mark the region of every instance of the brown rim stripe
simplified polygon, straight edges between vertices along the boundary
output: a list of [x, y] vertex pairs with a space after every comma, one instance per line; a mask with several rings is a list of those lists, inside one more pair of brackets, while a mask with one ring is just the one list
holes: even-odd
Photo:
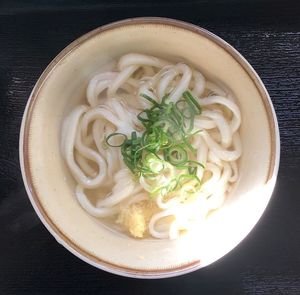
[[149, 17], [143, 18], [128, 19], [110, 24], [97, 28], [77, 39], [61, 51], [53, 60], [44, 71], [38, 80], [29, 98], [29, 103], [25, 121], [23, 137], [23, 158], [26, 182], [36, 205], [39, 211], [47, 223], [55, 233], [73, 249], [81, 255], [89, 259], [97, 264], [109, 269], [113, 269], [122, 273], [147, 277], [153, 275], [175, 273], [183, 271], [190, 271], [196, 268], [200, 265], [200, 261], [196, 261], [173, 268], [163, 269], [136, 269], [114, 264], [100, 259], [80, 247], [66, 236], [51, 220], [39, 200], [38, 195], [32, 181], [29, 157], [28, 156], [29, 150], [28, 146], [30, 126], [33, 110], [39, 93], [48, 76], [57, 65], [61, 61], [83, 43], [87, 40], [103, 32], [115, 29], [120, 27], [141, 24], [146, 24], [174, 26], [185, 30], [190, 31], [207, 38], [215, 43], [222, 48], [234, 58], [242, 67], [252, 80], [261, 96], [268, 118], [271, 135], [271, 157], [269, 166], [269, 170], [266, 182], [272, 177], [275, 168], [276, 148], [275, 125], [272, 109], [269, 102], [269, 96], [262, 82], [259, 77], [248, 62], [231, 46], [219, 37], [206, 30], [191, 24], [180, 21], [164, 18]]

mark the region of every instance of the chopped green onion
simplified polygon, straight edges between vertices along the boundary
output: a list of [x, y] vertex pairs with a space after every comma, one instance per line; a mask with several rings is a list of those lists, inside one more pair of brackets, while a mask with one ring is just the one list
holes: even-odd
[[[120, 147], [124, 162], [134, 175], [138, 177], [142, 176], [150, 181], [155, 183], [156, 177], [163, 173], [163, 176], [170, 179], [165, 185], [157, 185], [150, 194], [154, 196], [158, 194], [165, 195], [181, 187], [186, 183], [192, 181], [196, 181], [196, 187], [201, 184], [197, 174], [198, 167], [205, 168], [202, 164], [189, 158], [189, 150], [196, 156], [196, 150], [190, 142], [191, 137], [200, 132], [201, 130], [193, 132], [195, 116], [199, 115], [202, 111], [201, 107], [197, 101], [189, 91], [185, 91], [182, 95], [182, 99], [175, 103], [168, 102], [169, 94], [165, 95], [162, 99], [160, 103], [156, 101], [151, 97], [143, 93], [139, 94], [153, 105], [145, 109], [136, 116], [145, 129], [140, 137], [136, 131], [132, 131], [130, 138], [121, 133], [113, 133], [106, 137], [106, 145], [112, 147]], [[181, 170], [178, 176], [171, 172], [171, 175], [165, 175], [169, 168]], [[116, 144], [117, 140], [121, 141]]]
[[188, 155], [186, 151], [182, 146], [178, 145], [170, 148], [165, 151], [165, 157], [168, 162], [175, 166], [184, 164], [185, 163], [188, 161]]
[[[111, 147], [121, 147], [127, 139], [127, 136], [125, 134], [121, 133], [113, 133], [106, 137], [106, 141], [105, 139], [107, 145]], [[109, 142], [110, 139], [114, 137], [115, 138], [116, 136], [121, 137], [124, 139], [120, 141], [122, 142], [118, 144], [113, 144]]]
[[146, 99], [150, 102], [154, 104], [155, 105], [159, 105], [154, 99], [149, 96], [145, 94], [140, 94], [140, 96], [144, 97]]
[[192, 107], [196, 107], [195, 112], [197, 114], [201, 114], [202, 110], [201, 106], [199, 104], [189, 91], [185, 91], [183, 94], [183, 96], [186, 100]]

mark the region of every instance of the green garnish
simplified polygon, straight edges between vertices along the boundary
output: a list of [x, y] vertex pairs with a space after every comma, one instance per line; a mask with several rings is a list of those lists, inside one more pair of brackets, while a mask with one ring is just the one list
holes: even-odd
[[[125, 141], [127, 140], [127, 136], [125, 134], [121, 133], [114, 133], [110, 134], [110, 135], [106, 137], [106, 144], [111, 147], [119, 147], [123, 145], [124, 141]], [[111, 138], [115, 137], [113, 138], [120, 137], [121, 137], [121, 141], [119, 138], [119, 143], [115, 143], [115, 144], [111, 142], [110, 141]], [[123, 141], [122, 139], [123, 137]]]
[[189, 158], [188, 150], [195, 154], [196, 150], [192, 145], [190, 141], [191, 137], [200, 131], [193, 132], [195, 116], [201, 114], [201, 107], [197, 101], [189, 91], [185, 91], [182, 95], [182, 99], [175, 103], [167, 101], [168, 95], [164, 96], [160, 104], [144, 93], [139, 95], [150, 102], [152, 106], [142, 111], [137, 117], [146, 129], [140, 137], [134, 130], [129, 138], [123, 133], [113, 133], [106, 137], [106, 144], [111, 147], [120, 147], [124, 162], [134, 175], [138, 177], [142, 176], [147, 179], [152, 179], [161, 173], [163, 173], [167, 162], [180, 171], [178, 175], [171, 178], [167, 185], [160, 186], [153, 191], [150, 195], [156, 195], [157, 193], [166, 194], [181, 187], [185, 182], [194, 181], [199, 188], [201, 182], [197, 176], [197, 168], [204, 168], [202, 164]]

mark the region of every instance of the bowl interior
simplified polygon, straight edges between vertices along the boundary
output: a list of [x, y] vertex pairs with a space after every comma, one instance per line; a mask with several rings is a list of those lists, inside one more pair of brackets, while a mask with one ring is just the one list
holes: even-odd
[[[113, 272], [135, 276], [166, 276], [204, 266], [220, 258], [238, 244], [249, 232], [258, 220], [269, 201], [275, 180], [274, 171], [276, 157], [275, 126], [272, 110], [267, 94], [262, 95], [264, 90], [257, 87], [258, 80], [245, 69], [245, 61], [214, 36], [186, 25], [180, 25], [170, 22], [129, 22], [96, 30], [75, 42], [62, 52], [44, 73], [33, 92], [25, 119], [22, 156], [24, 161], [25, 180], [32, 201], [42, 220], [61, 243], [78, 256], [96, 266]], [[186, 61], [202, 71], [204, 75], [215, 81], [219, 81], [236, 96], [242, 115], [241, 136], [243, 147], [243, 154], [239, 162], [240, 178], [235, 188], [228, 197], [224, 206], [209, 217], [205, 226], [175, 241], [135, 240], [115, 233], [87, 214], [76, 201], [74, 194], [74, 182], [65, 164], [60, 151], [60, 141], [62, 121], [65, 115], [76, 105], [84, 101], [87, 84], [90, 78], [105, 66], [109, 67], [119, 56], [130, 52], [136, 52], [160, 56], [173, 61]]]

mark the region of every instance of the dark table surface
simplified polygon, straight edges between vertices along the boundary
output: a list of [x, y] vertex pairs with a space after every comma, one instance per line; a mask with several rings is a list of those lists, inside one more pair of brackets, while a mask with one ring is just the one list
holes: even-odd
[[[168, 1], [164, 0], [130, 1], [110, 0], [68, 1], [28, 1], [21, 4], [16, 1], [2, 1], [0, 3], [0, 208], [0, 294], [300, 294], [300, 97], [300, 11], [299, 1], [235, 0]], [[270, 204], [257, 226], [243, 242], [225, 257], [205, 269], [177, 278], [151, 281], [122, 278], [96, 269], [79, 260], [56, 242], [37, 218], [28, 200], [23, 184], [19, 167], [18, 148], [19, 129], [25, 105], [33, 86], [43, 70], [56, 54], [77, 37], [103, 24], [134, 16], [165, 16], [184, 20], [211, 30], [237, 48], [257, 71], [268, 89], [277, 113], [281, 137], [281, 161], [277, 184]]]

